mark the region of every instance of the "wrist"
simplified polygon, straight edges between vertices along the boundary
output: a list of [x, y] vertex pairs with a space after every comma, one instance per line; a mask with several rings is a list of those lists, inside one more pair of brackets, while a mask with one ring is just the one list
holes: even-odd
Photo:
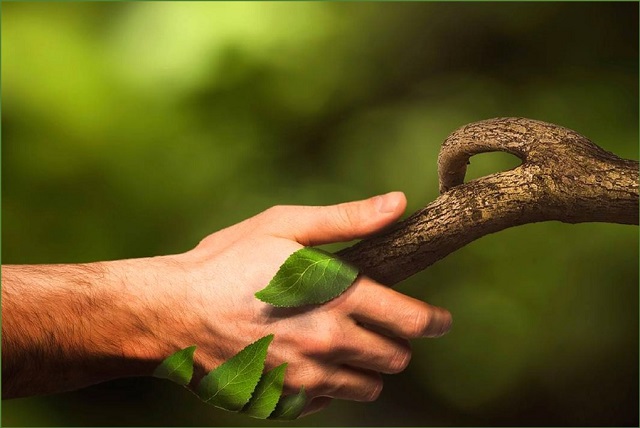
[[185, 328], [179, 321], [180, 317], [179, 313], [183, 304], [177, 301], [180, 294], [179, 277], [184, 281], [187, 273], [183, 266], [183, 256], [173, 255], [108, 262], [104, 263], [108, 285], [112, 292], [114, 313], [112, 316], [118, 321], [113, 326], [113, 346], [107, 346], [103, 352], [116, 357], [121, 362], [118, 377], [139, 376], [151, 375], [157, 366], [168, 356], [177, 350], [193, 344], [180, 331]]

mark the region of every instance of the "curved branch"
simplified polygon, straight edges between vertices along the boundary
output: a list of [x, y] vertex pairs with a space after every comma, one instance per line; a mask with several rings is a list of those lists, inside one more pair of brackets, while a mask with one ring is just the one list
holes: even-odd
[[[592, 222], [606, 222], [638, 225], [638, 191], [639, 161], [622, 159], [604, 150], [576, 132], [553, 124], [522, 118], [496, 118], [467, 125], [452, 133], [444, 142], [438, 159], [440, 190], [441, 196], [403, 221], [398, 223], [381, 235], [369, 238], [339, 252], [340, 257], [360, 268], [363, 273], [387, 285], [393, 285], [424, 269], [452, 252], [485, 235], [510, 227], [529, 223], [553, 220], [569, 223]], [[515, 155], [523, 161], [518, 167], [463, 184], [469, 158], [475, 154], [492, 151], [504, 151]]]

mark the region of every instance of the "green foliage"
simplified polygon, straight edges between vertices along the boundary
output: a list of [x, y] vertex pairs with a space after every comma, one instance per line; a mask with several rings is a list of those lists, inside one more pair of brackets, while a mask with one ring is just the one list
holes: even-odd
[[290, 420], [298, 418], [304, 409], [306, 402], [306, 393], [303, 386], [298, 394], [285, 396], [281, 398], [270, 417], [271, 419]]
[[178, 351], [165, 359], [156, 369], [153, 374], [155, 377], [168, 379], [181, 385], [187, 385], [191, 380], [193, 373], [193, 358], [196, 347], [195, 345]]
[[243, 408], [242, 412], [250, 416], [257, 418], [264, 419], [271, 415], [279, 401], [283, 390], [285, 371], [286, 373], [287, 363], [284, 363], [279, 366], [265, 373], [260, 380], [248, 404]]
[[[302, 386], [300, 393], [290, 396], [281, 396], [283, 388], [287, 362], [263, 374], [264, 367], [268, 348], [275, 335], [271, 334], [260, 339], [249, 345], [205, 376], [197, 387], [197, 394], [203, 401], [228, 411], [238, 411], [255, 418], [263, 419], [267, 418], [289, 420], [296, 419], [301, 413], [306, 403], [306, 394]], [[174, 353], [163, 361], [152, 374], [156, 377], [168, 379], [184, 386], [188, 384], [193, 374], [193, 357], [197, 346], [192, 346]]]
[[257, 298], [274, 306], [293, 307], [311, 304], [320, 304], [332, 299], [344, 292], [355, 280], [358, 274], [357, 269], [340, 260], [334, 255], [325, 251], [314, 248], [303, 248], [290, 255], [280, 268], [274, 277], [265, 288], [256, 293]]
[[204, 377], [197, 388], [197, 392], [201, 399], [210, 404], [230, 411], [240, 411], [249, 401], [262, 375], [268, 347], [274, 336], [268, 335], [249, 345], [233, 357], [212, 371]]

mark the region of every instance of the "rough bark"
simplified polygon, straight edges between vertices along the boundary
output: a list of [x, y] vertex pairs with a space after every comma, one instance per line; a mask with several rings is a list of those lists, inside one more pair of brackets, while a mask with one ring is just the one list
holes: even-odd
[[[340, 257], [360, 268], [363, 273], [387, 285], [393, 285], [424, 269], [452, 252], [485, 235], [510, 227], [529, 223], [553, 220], [569, 223], [592, 222], [606, 222], [638, 225], [638, 193], [639, 161], [622, 159], [604, 150], [576, 132], [556, 125], [523, 118], [496, 118], [467, 125], [454, 132], [444, 142], [438, 158], [440, 197], [381, 235], [366, 239], [338, 253]], [[521, 158], [522, 164], [511, 170], [495, 174], [463, 184], [469, 158], [475, 154], [493, 151], [504, 151]]]

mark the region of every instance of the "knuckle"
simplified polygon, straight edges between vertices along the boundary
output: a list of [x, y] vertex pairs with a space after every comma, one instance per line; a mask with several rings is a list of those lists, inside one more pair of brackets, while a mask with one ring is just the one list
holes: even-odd
[[305, 388], [309, 393], [311, 395], [318, 395], [322, 391], [326, 389], [325, 383], [326, 385], [325, 377], [318, 371], [314, 371], [300, 384], [305, 386]]
[[286, 205], [275, 205], [263, 211], [250, 219], [250, 220], [254, 227], [269, 230], [274, 228], [274, 226], [283, 222], [288, 223], [292, 217], [292, 213], [298, 207]]
[[336, 206], [335, 214], [332, 220], [333, 224], [332, 225], [337, 232], [347, 233], [354, 228], [357, 224], [357, 217], [353, 210], [349, 205], [344, 204], [340, 204]]
[[263, 216], [268, 219], [276, 219], [280, 217], [286, 210], [286, 206], [282, 205], [276, 205], [271, 207], [264, 211], [263, 210], [262, 216]]
[[331, 353], [335, 351], [335, 346], [336, 340], [333, 328], [327, 328], [325, 327], [314, 334], [310, 339], [307, 345], [309, 353], [315, 356], [322, 355], [326, 355]]
[[427, 330], [432, 320], [432, 311], [426, 306], [424, 306], [417, 311], [408, 311], [409, 320], [406, 325], [407, 325], [407, 332], [410, 338], [417, 338], [422, 337]]
[[326, 387], [326, 375], [322, 369], [313, 364], [307, 364], [301, 367], [295, 368], [287, 375], [288, 379], [287, 381], [291, 394], [299, 391], [300, 387], [304, 386], [309, 396], [319, 395]]
[[395, 351], [393, 356], [389, 362], [389, 369], [388, 374], [394, 374], [399, 373], [405, 370], [409, 364], [412, 355], [411, 350], [406, 347], [402, 347]]

